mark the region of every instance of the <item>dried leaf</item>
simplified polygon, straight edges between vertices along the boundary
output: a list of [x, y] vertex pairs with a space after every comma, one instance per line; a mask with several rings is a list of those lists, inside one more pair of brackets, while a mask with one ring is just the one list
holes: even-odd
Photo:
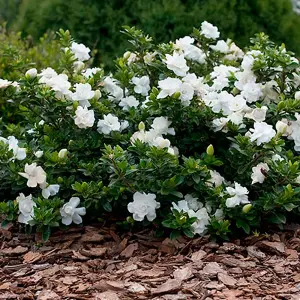
[[181, 284], [183, 283], [179, 280], [175, 279], [170, 279], [155, 289], [154, 289], [150, 292], [154, 295], [162, 294], [165, 293], [169, 292], [173, 292], [177, 291], [181, 289]]

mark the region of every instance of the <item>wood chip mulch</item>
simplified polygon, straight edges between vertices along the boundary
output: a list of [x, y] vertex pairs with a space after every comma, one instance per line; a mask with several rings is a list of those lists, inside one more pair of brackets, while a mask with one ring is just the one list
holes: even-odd
[[73, 228], [66, 232], [57, 232], [44, 244], [40, 242], [40, 236], [17, 233], [12, 228], [0, 229], [0, 299], [34, 299], [43, 300], [74, 299], [124, 300], [129, 299], [183, 300], [190, 299], [209, 300], [230, 299], [259, 300], [287, 299], [300, 300], [300, 265], [299, 261], [300, 241], [300, 225], [293, 225], [281, 232], [268, 235], [254, 236], [241, 240], [216, 244], [205, 237], [189, 240], [182, 238], [176, 241], [152, 237], [150, 232], [120, 236], [111, 230], [92, 226]]

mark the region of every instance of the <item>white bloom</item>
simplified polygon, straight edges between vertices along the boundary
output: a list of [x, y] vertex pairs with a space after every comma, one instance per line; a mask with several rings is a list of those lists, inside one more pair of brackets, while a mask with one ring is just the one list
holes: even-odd
[[133, 53], [129, 51], [128, 51], [124, 53], [123, 56], [127, 61], [128, 66], [129, 65], [136, 61], [137, 59], [138, 61], [138, 58], [136, 54], [137, 53]]
[[1, 89], [4, 88], [2, 89], [6, 88], [12, 84], [12, 82], [4, 79], [0, 79], [0, 89]]
[[187, 71], [188, 73], [189, 68], [186, 63], [186, 61], [184, 57], [185, 56], [177, 53], [174, 50], [173, 55], [166, 54], [166, 60], [167, 68], [172, 71], [178, 76], [186, 76]]
[[151, 53], [146, 53], [144, 57], [143, 58], [144, 61], [147, 65], [152, 64], [150, 63], [154, 60], [157, 53], [155, 52]]
[[180, 79], [176, 78], [171, 78], [169, 77], [165, 79], [158, 81], [158, 86], [161, 90], [157, 97], [159, 99], [166, 98], [167, 96], [171, 96], [176, 92], [180, 91], [180, 90], [182, 83]]
[[229, 50], [229, 55], [228, 53], [225, 57], [225, 59], [231, 60], [234, 60], [243, 58], [244, 54], [244, 53], [234, 42], [230, 42], [230, 40], [226, 42], [228, 42], [230, 43]]
[[127, 128], [129, 126], [129, 122], [126, 120], [122, 121], [121, 120], [120, 132]]
[[101, 68], [93, 67], [95, 68], [89, 68], [82, 72], [82, 74], [85, 78], [89, 78], [96, 74], [97, 72], [101, 71]]
[[28, 224], [28, 222], [32, 220], [34, 215], [34, 207], [36, 207], [36, 203], [32, 200], [32, 195], [26, 196], [22, 193], [20, 193], [16, 200], [18, 202], [19, 210], [20, 213], [18, 217], [18, 222], [21, 223]]
[[96, 92], [92, 91], [91, 85], [88, 83], [84, 83], [86, 84], [78, 83], [80, 84], [75, 84], [75, 91], [72, 95], [72, 100], [75, 101], [79, 101], [79, 103], [82, 107], [87, 106], [85, 107], [90, 107], [90, 104], [88, 100], [92, 99], [94, 97], [95, 93]]
[[248, 118], [254, 120], [256, 122], [262, 122], [264, 121], [266, 117], [266, 113], [268, 109], [266, 106], [262, 106], [261, 108], [256, 108], [251, 110], [251, 112], [247, 112], [245, 115], [245, 118]]
[[256, 142], [258, 146], [262, 144], [262, 143], [266, 143], [270, 142], [272, 138], [276, 135], [276, 131], [274, 130], [272, 126], [264, 122], [257, 122], [255, 123], [254, 124], [254, 129], [251, 128], [250, 130], [250, 134], [249, 134], [251, 142], [256, 141]]
[[75, 61], [73, 65], [74, 69], [75, 72], [78, 73], [79, 73], [84, 69], [85, 65], [82, 61]]
[[80, 61], [85, 61], [89, 59], [90, 58], [89, 51], [90, 53], [90, 49], [83, 44], [79, 44], [75, 42], [73, 42], [71, 46], [71, 50], [76, 58]]
[[196, 217], [197, 219], [192, 225], [194, 233], [199, 235], [203, 234], [206, 230], [207, 225], [209, 224], [210, 218], [208, 214], [207, 209], [204, 207], [195, 212], [193, 211], [189, 213], [189, 217]]
[[163, 117], [156, 117], [153, 121], [153, 122], [151, 126], [155, 131], [158, 134], [156, 135], [168, 134], [175, 135], [175, 131], [174, 128], [169, 128], [172, 122], [167, 119], [169, 118]]
[[246, 105], [246, 101], [241, 95], [237, 95], [232, 98], [231, 99], [228, 104], [229, 108], [231, 112], [237, 112], [242, 110], [245, 109]]
[[117, 85], [118, 82], [114, 79], [110, 77], [106, 77], [103, 82], [105, 91], [108, 93], [109, 97], [110, 100], [119, 101], [123, 98], [123, 91], [121, 87]]
[[97, 129], [99, 133], [108, 134], [112, 131], [120, 131], [121, 127], [121, 123], [119, 121], [118, 117], [115, 116], [111, 114], [109, 114], [103, 116], [103, 120], [99, 120], [97, 125]]
[[265, 176], [263, 172], [265, 171], [265, 172], [269, 171], [269, 168], [267, 164], [265, 163], [259, 163], [258, 165], [252, 168], [252, 173], [251, 177], [252, 181], [252, 184], [259, 183], [263, 183]]
[[297, 91], [295, 94], [295, 100], [300, 100], [300, 91]]
[[187, 203], [190, 210], [191, 209], [195, 211], [197, 211], [197, 210], [202, 208], [203, 206], [203, 204], [202, 203], [198, 201], [198, 198], [194, 198], [191, 194], [186, 194], [184, 198], [184, 199]]
[[261, 96], [263, 96], [263, 95], [260, 84], [258, 84], [254, 82], [248, 82], [243, 86], [243, 90], [241, 93], [242, 96], [250, 103], [258, 101]]
[[221, 186], [224, 181], [225, 181], [224, 177], [221, 176], [220, 173], [214, 170], [209, 170], [211, 178], [207, 180], [206, 185], [211, 187], [213, 186], [217, 187]]
[[51, 196], [52, 196], [56, 195], [59, 191], [60, 186], [58, 184], [54, 184], [50, 185], [45, 184], [41, 186], [43, 187], [42, 190], [42, 196], [46, 199], [47, 199]]
[[51, 79], [51, 78], [56, 76], [58, 75], [56, 71], [53, 69], [49, 67], [47, 68], [42, 70], [42, 72], [38, 75], [40, 76], [39, 83], [47, 83], [47, 81]]
[[40, 151], [36, 151], [34, 154], [37, 158], [41, 158], [43, 155], [43, 151], [39, 150]]
[[70, 198], [69, 202], [65, 203], [61, 209], [60, 208], [60, 212], [62, 219], [62, 223], [65, 225], [70, 225], [72, 222], [76, 224], [81, 224], [82, 220], [81, 216], [85, 215], [86, 211], [85, 207], [76, 207], [78, 206], [80, 202], [80, 198], [76, 197], [71, 197], [73, 198]]
[[227, 125], [227, 124], [229, 120], [229, 118], [227, 118], [221, 117], [223, 118], [214, 119], [212, 123], [213, 130], [216, 132], [219, 131], [228, 132]]
[[85, 129], [93, 126], [95, 119], [93, 110], [88, 110], [88, 109], [85, 105], [85, 107], [78, 106], [75, 113], [75, 118], [74, 120], [76, 125], [80, 128]]
[[225, 53], [225, 54], [229, 52], [229, 46], [227, 44], [224, 40], [219, 40], [216, 45], [212, 45], [209, 47], [215, 51], [222, 52], [220, 53]]
[[67, 149], [61, 149], [58, 154], [58, 158], [63, 159], [67, 157], [68, 151]]
[[276, 162], [277, 161], [283, 161], [284, 159], [284, 158], [277, 154], [273, 154], [275, 155], [272, 155], [272, 161]]
[[171, 210], [175, 209], [176, 210], [179, 212], [181, 212], [186, 213], [190, 211], [191, 209], [188, 205], [188, 204], [187, 200], [181, 200], [177, 202], [177, 204], [174, 202], [172, 202], [172, 206]]
[[129, 97], [122, 98], [119, 104], [120, 107], [123, 107], [123, 110], [127, 111], [132, 107], [137, 108], [139, 104], [139, 101], [133, 96], [127, 96]]
[[185, 82], [181, 84], [180, 89], [180, 99], [183, 106], [188, 106], [194, 95], [194, 90], [192, 86], [188, 83]]
[[36, 68], [32, 68], [28, 70], [25, 74], [25, 76], [31, 78], [35, 78], [37, 76], [37, 72], [38, 73]]
[[203, 21], [201, 25], [201, 32], [199, 32], [207, 38], [211, 39], [215, 39], [219, 38], [220, 34], [217, 27], [212, 25], [213, 24], [206, 22], [208, 21]]
[[278, 85], [276, 81], [274, 80], [273, 80], [266, 82], [265, 85], [261, 86], [263, 87], [262, 90], [264, 99], [264, 103], [268, 104], [272, 101], [273, 102], [277, 102], [278, 98], [279, 98], [279, 94], [276, 90], [275, 88], [277, 87], [278, 89]]
[[137, 77], [133, 77], [132, 80], [133, 84], [135, 85], [134, 89], [135, 93], [140, 94], [144, 96], [147, 96], [150, 89], [150, 80], [148, 76], [142, 76], [141, 78]]
[[21, 173], [20, 171], [19, 175], [20, 175], [27, 179], [28, 179], [27, 184], [28, 187], [35, 187], [39, 184], [42, 184], [46, 182], [46, 174], [44, 170], [43, 170], [41, 166], [37, 166], [37, 164], [35, 163], [30, 164], [30, 165], [26, 163], [25, 166], [25, 173]]
[[156, 209], [160, 208], [160, 203], [155, 200], [157, 195], [153, 194], [149, 193], [149, 194], [137, 192], [133, 195], [133, 202], [130, 202], [127, 206], [129, 212], [133, 214], [133, 219], [137, 221], [143, 221], [145, 217], [151, 222], [152, 221], [156, 218]]
[[60, 97], [61, 95], [70, 96], [71, 96], [71, 91], [69, 90], [71, 86], [71, 84], [68, 80], [68, 76], [65, 74], [59, 74], [59, 75], [51, 77], [48, 81], [47, 79], [45, 83], [55, 91], [57, 92], [57, 96]]
[[249, 191], [248, 192], [247, 188], [241, 186], [239, 183], [235, 182], [235, 186], [234, 188], [230, 187], [228, 187], [227, 186], [226, 191], [231, 197], [226, 200], [226, 206], [229, 208], [235, 207], [236, 206], [242, 204], [250, 203], [248, 199], [248, 195]]
[[[292, 126], [289, 126], [288, 121], [283, 119], [284, 120], [278, 121], [277, 122], [275, 126], [277, 131], [277, 132], [283, 134], [281, 135], [286, 136], [288, 134], [287, 130], [288, 132], [288, 127], [290, 127]], [[291, 132], [290, 133], [291, 135]]]
[[0, 137], [0, 141], [2, 141], [8, 145], [8, 150], [13, 152], [13, 155], [12, 160], [16, 159], [19, 160], [24, 160], [26, 157], [26, 148], [20, 148], [18, 145], [19, 142], [18, 141], [14, 136], [9, 136], [7, 139], [2, 137]]

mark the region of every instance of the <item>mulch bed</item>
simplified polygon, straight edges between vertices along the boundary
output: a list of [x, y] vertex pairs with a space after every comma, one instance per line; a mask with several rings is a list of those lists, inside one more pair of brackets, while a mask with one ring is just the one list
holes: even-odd
[[39, 235], [28, 235], [17, 232], [11, 228], [0, 229], [0, 299], [36, 299], [40, 300], [73, 299], [94, 299], [105, 300], [148, 299], [176, 300], [197, 299], [201, 300], [234, 299], [255, 300], [270, 299], [300, 299], [300, 265], [299, 261], [300, 241], [300, 225], [291, 225], [281, 232], [268, 235], [254, 236], [241, 240], [217, 244], [204, 237], [191, 240], [181, 238], [175, 241], [153, 237], [149, 231], [120, 236], [112, 230], [95, 226], [87, 226], [53, 234], [48, 242], [41, 243]]

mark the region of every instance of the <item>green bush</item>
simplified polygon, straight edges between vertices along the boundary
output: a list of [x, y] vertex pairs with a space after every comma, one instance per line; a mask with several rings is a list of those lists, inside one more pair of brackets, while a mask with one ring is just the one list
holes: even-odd
[[106, 1], [90, 0], [75, 0], [71, 1], [59, 0], [28, 0], [22, 2], [18, 16], [13, 27], [16, 31], [22, 31], [24, 36], [30, 35], [36, 40], [49, 30], [57, 31], [59, 28], [70, 29], [75, 39], [85, 44], [92, 49], [98, 49], [99, 53], [95, 59], [112, 69], [112, 60], [121, 55], [129, 46], [120, 34], [121, 25], [126, 24], [142, 29], [153, 37], [156, 42], [165, 42], [189, 34], [191, 28], [205, 20], [217, 25], [224, 36], [232, 39], [241, 47], [246, 46], [251, 36], [258, 32], [266, 32], [272, 40], [278, 43], [284, 42], [290, 50], [300, 55], [300, 30], [300, 18], [292, 10], [291, 0], [222, 0], [162, 0], [153, 0], [149, 1], [139, 0], [125, 0], [121, 2], [117, 0]]
[[[69, 33], [60, 30], [56, 53], [44, 43], [45, 53], [58, 58], [54, 68], [30, 69], [13, 82], [4, 76], [0, 81], [0, 102], [4, 104], [6, 111], [18, 113], [18, 120], [0, 118], [0, 214], [4, 216], [6, 222], [18, 222], [30, 229], [35, 228], [43, 233], [44, 240], [48, 238], [52, 228], [82, 223], [82, 216], [88, 214], [87, 220], [114, 221], [123, 228], [151, 226], [159, 233], [170, 234], [173, 239], [181, 234], [191, 237], [208, 233], [224, 239], [242, 232], [249, 234], [254, 230], [264, 230], [268, 224], [282, 225], [300, 215], [300, 89], [300, 73], [299, 62], [283, 45], [277, 46], [262, 33], [252, 39], [249, 48], [244, 52], [231, 41], [220, 40], [218, 28], [204, 21], [199, 29], [194, 29], [192, 35], [168, 43], [158, 44], [135, 28], [124, 27], [123, 31], [133, 45], [134, 51], [128, 52], [116, 61], [116, 71], [107, 75], [102, 68], [88, 69], [90, 50], [82, 44], [75, 43]], [[4, 65], [8, 75], [10, 68]]]

